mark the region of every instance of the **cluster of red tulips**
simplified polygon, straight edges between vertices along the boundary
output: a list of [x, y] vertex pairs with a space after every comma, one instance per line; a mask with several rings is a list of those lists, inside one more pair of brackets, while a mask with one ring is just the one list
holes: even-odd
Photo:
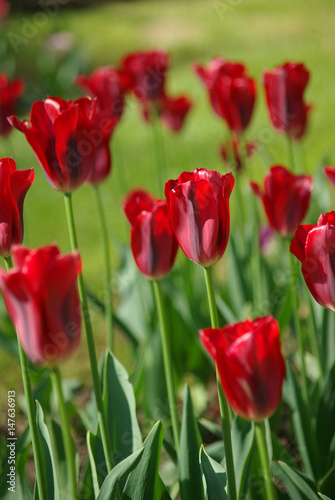
[[[289, 493], [289, 481], [279, 476], [274, 484], [268, 453], [267, 419], [275, 413], [281, 401], [286, 368], [281, 348], [279, 323], [272, 315], [230, 324], [220, 328], [211, 269], [223, 258], [230, 235], [230, 200], [234, 187], [241, 207], [244, 203], [241, 184], [248, 155], [258, 147], [246, 142], [243, 134], [251, 122], [256, 96], [256, 84], [244, 65], [216, 57], [205, 67], [199, 64], [194, 65], [195, 72], [206, 88], [213, 111], [226, 123], [232, 139], [221, 153], [237, 175], [198, 168], [166, 182], [163, 200], [142, 189], [133, 189], [124, 197], [123, 210], [131, 226], [130, 245], [137, 269], [152, 282], [160, 324], [163, 359], [173, 437], [175, 459], [178, 463], [181, 500], [200, 498], [244, 498], [239, 475], [231, 421], [237, 417], [253, 423], [267, 499], [271, 500]], [[85, 287], [83, 280], [72, 206], [72, 193], [86, 181], [95, 188], [99, 205], [104, 239], [107, 289], [105, 307], [110, 355], [114, 345], [112, 299], [108, 244], [104, 215], [98, 188], [111, 172], [110, 141], [114, 130], [123, 116], [129, 94], [133, 94], [140, 103], [143, 117], [154, 126], [161, 120], [174, 132], [180, 131], [193, 102], [186, 96], [170, 97], [166, 90], [166, 75], [170, 62], [169, 55], [161, 51], [131, 53], [121, 61], [118, 68], [100, 67], [89, 76], [79, 75], [75, 82], [88, 96], [70, 102], [53, 96], [33, 103], [29, 120], [20, 121], [14, 114], [16, 101], [25, 88], [20, 79], [10, 82], [5, 74], [0, 74], [0, 135], [7, 136], [13, 127], [23, 132], [51, 186], [64, 194], [72, 252], [64, 256], [54, 244], [33, 250], [23, 246], [23, 205], [25, 196], [34, 179], [34, 169], [17, 170], [13, 157], [0, 160], [0, 250], [8, 270], [0, 270], [0, 285], [8, 312], [17, 332], [36, 470], [36, 481], [39, 499], [50, 498], [46, 479], [50, 473], [43, 459], [43, 445], [36, 423], [36, 407], [32, 399], [27, 358], [33, 363], [49, 367], [56, 382], [66, 459], [69, 469], [68, 498], [79, 498], [79, 483], [69, 419], [62, 395], [58, 364], [79, 346], [82, 320], [85, 324], [94, 391], [99, 439], [106, 470], [93, 489], [97, 498], [141, 498], [130, 494], [135, 483], [145, 491], [143, 499], [163, 498], [156, 487], [150, 490], [142, 460], [149, 442], [149, 437], [131, 463], [130, 456], [117, 460], [109, 424], [106, 388], [99, 373]], [[161, 283], [174, 266], [179, 246], [187, 258], [204, 269], [212, 327], [199, 329], [200, 341], [214, 362], [221, 383], [218, 387], [224, 447], [224, 465], [216, 463], [198, 444], [198, 429], [189, 435], [194, 444], [187, 443], [184, 418], [180, 429], [170, 344]], [[322, 215], [315, 225], [301, 225], [309, 207], [313, 184], [311, 176], [294, 173], [279, 164], [271, 167], [265, 176], [264, 188], [251, 181], [244, 187], [261, 199], [270, 228], [290, 243], [290, 252], [301, 261], [303, 277], [314, 299], [325, 308], [335, 311], [334, 269], [335, 211]], [[290, 145], [305, 135], [310, 108], [303, 98], [310, 74], [303, 64], [289, 62], [263, 74], [266, 102], [273, 128], [286, 136]], [[308, 381], [296, 290], [291, 295], [295, 329], [300, 348], [302, 406], [309, 408]], [[195, 447], [202, 458], [194, 470], [189, 452]], [[294, 498], [308, 498], [309, 487], [316, 498], [322, 498], [305, 482], [303, 492]], [[97, 464], [97, 452], [90, 447], [93, 483], [96, 472], [92, 464]], [[325, 173], [335, 187], [335, 168], [327, 167]], [[257, 207], [250, 196], [248, 210], [257, 219]], [[253, 249], [259, 266], [261, 258], [257, 226], [257, 245]], [[262, 288], [262, 277], [254, 275], [254, 287]], [[223, 472], [227, 477], [227, 487], [219, 477]], [[298, 492], [297, 481], [303, 477], [290, 479]]]

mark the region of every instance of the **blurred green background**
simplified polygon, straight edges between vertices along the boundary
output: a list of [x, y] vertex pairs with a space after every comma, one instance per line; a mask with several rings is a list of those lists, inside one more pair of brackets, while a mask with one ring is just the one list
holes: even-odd
[[[27, 118], [32, 101], [51, 95], [73, 98], [81, 95], [72, 83], [76, 74], [89, 72], [101, 65], [116, 65], [123, 55], [131, 51], [152, 48], [168, 50], [173, 58], [167, 84], [171, 94], [188, 93], [195, 103], [183, 130], [177, 136], [164, 128], [163, 133], [168, 178], [176, 178], [180, 172], [201, 166], [221, 171], [225, 168], [218, 154], [220, 144], [226, 139], [227, 133], [223, 124], [210, 108], [205, 90], [191, 69], [192, 62], [206, 63], [215, 55], [244, 62], [258, 82], [258, 98], [253, 120], [246, 137], [265, 143], [275, 163], [287, 164], [286, 142], [272, 130], [266, 112], [261, 77], [262, 69], [271, 68], [288, 60], [304, 62], [312, 74], [305, 99], [313, 105], [308, 133], [297, 155], [304, 158], [306, 171], [320, 176], [319, 188], [333, 194], [320, 175], [320, 166], [334, 161], [335, 115], [334, 77], [335, 73], [335, 6], [333, 0], [217, 0], [213, 1], [187, 0], [104, 2], [78, 9], [71, 8], [70, 2], [54, 0], [48, 8], [44, 7], [37, 11], [12, 9], [9, 17], [0, 27], [0, 70], [25, 78], [26, 92], [20, 102], [19, 115]], [[157, 186], [155, 177], [152, 129], [141, 119], [138, 105], [132, 97], [128, 102], [125, 114], [112, 139], [113, 173], [102, 188], [111, 243], [115, 284], [118, 280], [119, 242], [128, 242], [129, 230], [120, 207], [122, 199], [130, 187], [143, 186], [161, 196], [163, 186]], [[35, 247], [56, 241], [64, 252], [70, 250], [62, 196], [49, 186], [35, 157], [22, 134], [15, 130], [8, 139], [0, 142], [0, 155], [13, 156], [19, 168], [36, 167], [36, 179], [25, 201], [25, 245]], [[103, 280], [103, 269], [97, 213], [90, 187], [84, 185], [73, 197], [85, 278], [91, 289], [99, 296]], [[4, 351], [0, 349], [0, 404], [5, 399], [7, 391], [21, 386], [18, 363]], [[84, 336], [82, 344], [76, 355], [63, 364], [64, 374], [70, 376], [80, 375], [84, 380], [89, 381], [89, 365]], [[126, 339], [119, 334], [115, 353], [131, 372], [134, 367]], [[260, 155], [251, 160], [249, 176], [259, 181], [263, 178], [266, 167]], [[98, 355], [105, 343], [104, 324], [98, 312], [94, 316]], [[236, 209], [236, 200], [232, 197], [232, 220]]]

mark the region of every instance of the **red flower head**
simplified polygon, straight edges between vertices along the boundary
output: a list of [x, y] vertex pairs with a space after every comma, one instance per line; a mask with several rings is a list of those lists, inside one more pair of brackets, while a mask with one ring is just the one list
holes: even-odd
[[169, 65], [169, 57], [167, 53], [162, 51], [149, 51], [145, 52], [139, 52], [130, 54], [121, 61], [121, 69], [129, 79], [131, 89], [139, 100], [144, 101], [150, 101], [154, 103], [162, 99], [164, 95], [165, 75]]
[[228, 244], [230, 225], [229, 200], [234, 184], [234, 176], [230, 173], [223, 176], [217, 172], [200, 168], [191, 172], [184, 172], [175, 180], [169, 180], [165, 185], [165, 194], [169, 211], [171, 225], [180, 246], [187, 257], [196, 263], [204, 267], [210, 267], [220, 260]]
[[188, 97], [184, 96], [180, 96], [176, 98], [172, 98], [165, 96], [162, 102], [160, 114], [161, 119], [168, 125], [170, 129], [176, 132], [180, 131], [182, 127], [187, 114], [192, 106], [192, 102]]
[[277, 67], [272, 71], [263, 71], [263, 82], [265, 87], [266, 99], [271, 121], [274, 128], [281, 133], [285, 133], [293, 138], [298, 139], [303, 136], [306, 128], [307, 118], [310, 106], [305, 103], [303, 95], [309, 79], [309, 72], [303, 64], [288, 62], [281, 66]]
[[324, 172], [326, 176], [333, 186], [334, 188], [335, 186], [335, 167], [331, 166], [327, 166], [325, 167], [324, 168]]
[[104, 111], [111, 116], [120, 119], [124, 110], [125, 100], [125, 94], [126, 86], [123, 75], [121, 72], [111, 66], [107, 67], [101, 67], [95, 70], [90, 76], [82, 75], [78, 75], [75, 80], [75, 84], [80, 87], [83, 91], [88, 93], [92, 98], [96, 97], [98, 101], [98, 108], [100, 111]]
[[298, 226], [293, 239], [291, 243], [290, 250], [302, 263], [302, 272], [306, 283], [315, 300], [324, 307], [329, 309], [335, 312], [335, 211], [320, 216], [316, 225], [304, 225]]
[[0, 23], [5, 19], [10, 9], [10, 3], [5, 0], [0, 0]]
[[16, 165], [14, 160], [10, 158], [2, 158], [0, 161], [0, 256], [5, 257], [11, 253], [11, 247], [16, 244], [21, 244], [23, 239], [23, 204], [26, 194], [34, 179], [34, 169], [20, 170], [16, 170]]
[[285, 377], [285, 364], [281, 351], [278, 322], [271, 316], [267, 316], [253, 321], [248, 320], [243, 322], [226, 326], [220, 329], [208, 328], [200, 331], [200, 340], [217, 365], [223, 389], [232, 408], [243, 419], [259, 422], [271, 416], [277, 408], [281, 399], [283, 381]]
[[232, 169], [232, 166], [230, 162], [232, 154], [233, 153], [234, 162], [237, 173], [241, 172], [243, 166], [242, 164], [241, 153], [243, 153], [243, 156], [250, 157], [257, 151], [257, 142], [247, 141], [242, 144], [238, 137], [234, 137], [232, 141], [228, 143], [221, 145], [220, 150], [220, 154], [225, 163]]
[[309, 204], [312, 187], [312, 180], [310, 176], [306, 175], [294, 175], [282, 166], [272, 166], [266, 175], [264, 183], [264, 193], [256, 183], [252, 182], [250, 184], [255, 194], [262, 200], [269, 223], [271, 227], [285, 237], [291, 235], [304, 217], [307, 211]]
[[15, 112], [16, 103], [19, 97], [23, 94], [24, 88], [24, 83], [22, 79], [18, 78], [10, 82], [8, 76], [4, 73], [0, 73], [0, 136], [6, 136], [10, 133], [12, 129], [7, 119], [11, 115]]
[[178, 248], [178, 244], [171, 229], [166, 202], [161, 200], [156, 200], [149, 194], [141, 190], [133, 190], [127, 197], [123, 205], [123, 210], [131, 225], [131, 247], [134, 259], [138, 268], [147, 278], [155, 280], [161, 279], [171, 271], [175, 260]]
[[41, 101], [37, 101], [33, 104], [30, 115], [30, 126], [28, 121], [20, 122], [14, 115], [9, 118], [11, 124], [16, 128], [24, 133], [28, 142], [32, 148], [51, 186], [56, 189], [65, 193], [69, 193], [80, 187], [87, 177], [90, 171], [94, 154], [95, 141], [92, 120], [94, 116], [97, 101], [86, 98], [82, 98], [73, 102], [53, 97]]
[[81, 270], [80, 256], [77, 252], [62, 256], [56, 246], [48, 246], [35, 250], [31, 250], [21, 246], [16, 246], [12, 251], [14, 267], [7, 272], [0, 270], [0, 286], [2, 290], [8, 312], [12, 320], [23, 348], [30, 360], [36, 364], [42, 365], [53, 365], [73, 352], [79, 344], [81, 328], [81, 318], [79, 301], [76, 284], [76, 279]]
[[214, 58], [206, 68], [198, 64], [194, 66], [195, 71], [202, 80], [208, 90], [211, 103], [216, 114], [225, 120], [230, 130], [238, 134], [244, 131], [250, 123], [255, 101], [256, 91], [255, 81], [247, 75], [245, 66], [240, 63], [233, 63], [226, 61], [222, 58]]

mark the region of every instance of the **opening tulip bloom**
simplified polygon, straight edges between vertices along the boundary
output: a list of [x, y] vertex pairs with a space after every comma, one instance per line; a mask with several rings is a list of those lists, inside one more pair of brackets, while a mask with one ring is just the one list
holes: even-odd
[[208, 90], [211, 104], [216, 114], [225, 120], [230, 130], [238, 134], [244, 131], [249, 125], [254, 107], [256, 95], [256, 87], [254, 79], [248, 76], [246, 72], [246, 68], [243, 64], [229, 62], [221, 58], [214, 58], [206, 68], [198, 64], [194, 65], [195, 72], [201, 79]]
[[293, 62], [289, 62], [277, 67], [272, 71], [263, 71], [263, 81], [265, 89], [266, 100], [271, 122], [274, 128], [279, 132], [284, 133], [296, 139], [301, 138], [305, 132], [307, 121], [307, 115], [311, 107], [304, 102], [304, 92], [309, 79], [309, 72], [303, 64], [298, 64]]
[[12, 246], [16, 244], [21, 244], [23, 239], [23, 205], [26, 194], [34, 179], [34, 169], [20, 170], [16, 170], [16, 162], [11, 158], [2, 158], [0, 161], [0, 256], [5, 257], [9, 256]]
[[140, 190], [133, 190], [127, 197], [123, 205], [123, 210], [131, 225], [131, 248], [135, 262], [138, 268], [147, 278], [155, 280], [161, 279], [171, 271], [177, 254], [178, 246], [170, 224], [166, 202], [161, 200], [155, 200], [151, 195], [144, 191]]
[[290, 247], [290, 251], [294, 255], [301, 261], [302, 267], [302, 273], [306, 283], [314, 299], [325, 308], [335, 311], [335, 211], [320, 216], [316, 225], [304, 225], [298, 226]]
[[264, 192], [255, 182], [250, 182], [251, 187], [256, 196], [262, 200], [264, 207], [270, 226], [281, 235], [285, 237], [293, 234], [299, 223], [300, 224], [306, 213], [308, 208], [313, 185], [311, 177], [307, 175], [295, 175], [289, 172], [285, 167], [277, 165], [272, 167], [265, 176], [264, 185]]
[[220, 260], [228, 244], [230, 225], [229, 198], [234, 186], [234, 177], [230, 172], [224, 176], [217, 172], [200, 168], [190, 172], [184, 172], [175, 180], [169, 180], [165, 185], [165, 194], [172, 228], [180, 246], [187, 257], [196, 263], [204, 267], [210, 267]]
[[218, 369], [223, 389], [232, 408], [243, 419], [259, 422], [271, 416], [277, 408], [281, 399], [283, 381], [285, 377], [285, 363], [281, 351], [278, 322], [271, 316], [260, 318], [230, 325], [216, 329], [211, 328], [200, 330], [200, 340], [216, 364]]
[[15, 112], [16, 104], [19, 97], [23, 94], [24, 88], [24, 83], [22, 79], [18, 78], [10, 82], [8, 76], [4, 73], [0, 73], [0, 136], [7, 136], [11, 132], [12, 128], [10, 124], [7, 119], [11, 115]]
[[7, 272], [0, 270], [0, 285], [9, 315], [17, 331], [18, 337], [25, 352], [31, 361], [39, 365], [55, 365], [62, 359], [70, 355], [77, 347], [80, 341], [81, 325], [81, 315], [76, 283], [77, 276], [81, 271], [81, 263], [78, 251], [62, 256], [56, 246], [48, 246], [34, 250], [28, 249], [22, 246], [15, 246], [12, 253], [14, 267]]
[[37, 101], [33, 104], [30, 115], [30, 126], [27, 120], [20, 122], [14, 115], [9, 118], [10, 124], [24, 133], [27, 140], [34, 152], [51, 186], [55, 189], [65, 193], [70, 193], [80, 187], [89, 174], [94, 156], [94, 130], [92, 122], [97, 102], [88, 98], [81, 98], [73, 102], [53, 97], [41, 101]]

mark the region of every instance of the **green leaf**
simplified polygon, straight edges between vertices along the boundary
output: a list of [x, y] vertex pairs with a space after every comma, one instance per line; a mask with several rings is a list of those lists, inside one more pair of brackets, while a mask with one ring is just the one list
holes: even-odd
[[37, 400], [36, 402], [36, 416], [37, 424], [39, 432], [40, 444], [41, 442], [42, 462], [43, 462], [46, 474], [46, 484], [48, 500], [60, 500], [61, 496], [60, 495], [59, 488], [56, 475], [56, 470], [53, 455], [50, 437], [48, 429], [45, 420], [43, 410], [41, 406]]
[[104, 380], [104, 392], [103, 397], [111, 443], [114, 455], [114, 460], [115, 464], [120, 462], [142, 446], [142, 440], [136, 414], [136, 408], [133, 388], [128, 379], [128, 375], [125, 369], [111, 352], [107, 352], [105, 361]]
[[[279, 460], [277, 463], [279, 469], [275, 467], [274, 472], [275, 476], [286, 486], [290, 481], [297, 489], [301, 498], [307, 500], [321, 500], [316, 491], [316, 486], [305, 476], [293, 469], [285, 463]], [[296, 500], [297, 497], [293, 499]]]
[[95, 497], [99, 494], [100, 488], [103, 483], [104, 479], [106, 478], [107, 470], [104, 454], [102, 443], [100, 436], [95, 435], [88, 430], [86, 437], [87, 446], [92, 479], [93, 486]]
[[[50, 436], [52, 447], [56, 473], [60, 490], [62, 491], [66, 490], [69, 484], [68, 468], [67, 466], [64, 443], [63, 434], [61, 427], [57, 422], [51, 419], [50, 424]], [[74, 450], [75, 448], [74, 443], [71, 435], [72, 444]], [[78, 457], [75, 458], [78, 459]]]
[[183, 414], [180, 439], [179, 462], [178, 461], [179, 470], [181, 497], [184, 500], [203, 500], [204, 496], [202, 482], [202, 478], [199, 460], [199, 452], [201, 444], [201, 439], [197, 423], [194, 415], [192, 402], [190, 392], [188, 386], [185, 386], [185, 392]]
[[254, 425], [251, 423], [241, 419], [242, 418], [237, 417], [232, 424], [231, 433], [236, 481], [236, 487], [238, 494], [238, 498], [243, 498], [246, 487], [247, 479], [253, 453], [253, 447], [255, 435]]
[[122, 496], [122, 500], [145, 500], [149, 499], [162, 500], [170, 500], [170, 497], [158, 473], [161, 448], [163, 440], [164, 429], [162, 424], [159, 420], [153, 427], [144, 443], [144, 451], [140, 461], [136, 468], [130, 473], [125, 484]]
[[281, 483], [285, 489], [288, 496], [291, 500], [305, 500], [301, 493], [300, 494], [299, 490], [287, 475], [285, 475], [280, 467], [277, 462], [273, 462], [272, 465], [272, 471], [274, 475]]
[[319, 483], [319, 488], [322, 492], [323, 493], [331, 497], [331, 498], [335, 498], [335, 466], [333, 466]]
[[206, 492], [206, 498], [209, 500], [227, 500], [226, 487], [226, 474], [222, 466], [210, 457], [206, 452], [202, 444], [200, 450], [200, 454], [199, 458], [201, 470], [204, 478], [204, 484]]
[[[26, 465], [30, 456], [31, 443], [29, 442], [23, 450], [18, 456], [17, 461], [17, 474], [18, 474], [21, 486], [23, 497], [26, 500], [32, 500], [33, 496], [33, 493], [29, 484], [28, 478], [26, 472]], [[17, 494], [17, 488], [16, 491]]]
[[330, 446], [335, 434], [335, 364], [334, 364], [328, 375], [321, 395], [317, 414], [316, 433], [317, 440], [323, 465], [323, 467], [325, 473], [334, 461], [334, 450], [330, 451]]
[[138, 450], [114, 467], [103, 482], [100, 492], [96, 496], [97, 500], [112, 500], [117, 488], [118, 483], [136, 467], [141, 459], [145, 448], [141, 448], [143, 449]]

